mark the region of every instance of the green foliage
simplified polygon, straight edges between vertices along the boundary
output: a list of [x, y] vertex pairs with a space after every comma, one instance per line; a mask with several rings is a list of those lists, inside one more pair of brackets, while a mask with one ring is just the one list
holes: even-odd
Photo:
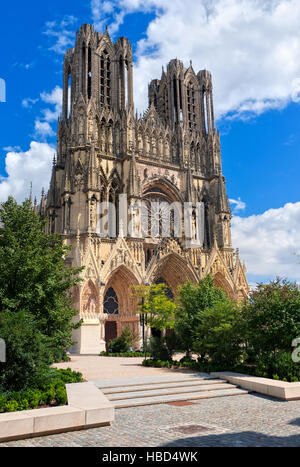
[[[100, 356], [115, 357], [144, 357], [145, 355], [145, 353], [140, 351], [126, 352], [113, 353], [108, 351], [104, 351], [100, 353]], [[147, 353], [146, 356], [148, 356], [151, 354]]]
[[236, 304], [230, 301], [224, 292], [220, 289], [214, 286], [212, 277], [208, 275], [196, 285], [192, 284], [188, 282], [179, 289], [179, 304], [175, 329], [181, 341], [183, 348], [188, 355], [193, 352], [199, 355], [201, 362], [206, 358], [210, 358], [214, 363], [218, 364], [223, 362], [235, 364], [241, 358], [241, 337], [238, 331], [239, 328], [240, 314]]
[[0, 364], [0, 391], [5, 389], [20, 390], [27, 385], [32, 385], [42, 372], [46, 371], [49, 360], [46, 350], [46, 343], [43, 335], [36, 327], [33, 317], [28, 313], [21, 311], [8, 311], [0, 313], [0, 336], [6, 341], [6, 362]]
[[148, 348], [150, 352], [152, 359], [157, 360], [171, 360], [172, 358], [165, 344], [165, 339], [162, 337], [151, 337], [148, 344]]
[[[75, 324], [70, 321], [78, 313], [73, 309], [68, 293], [69, 289], [79, 282], [78, 274], [81, 269], [67, 268], [63, 262], [69, 249], [58, 236], [45, 234], [45, 222], [33, 211], [29, 201], [25, 201], [22, 205], [18, 205], [14, 199], [10, 197], [7, 202], [3, 203], [0, 212], [0, 336], [6, 341], [8, 360], [6, 364], [0, 366], [0, 385], [8, 389], [16, 388], [20, 389], [31, 384], [44, 365], [65, 358], [66, 354], [66, 348], [72, 345], [72, 329], [81, 324]], [[21, 337], [23, 332], [24, 342]]]
[[137, 339], [137, 337], [127, 325], [124, 329], [119, 337], [112, 340], [109, 345], [109, 351], [113, 353], [125, 353], [130, 351], [130, 347], [132, 347]]
[[247, 350], [256, 364], [259, 361], [265, 362], [270, 359], [270, 372], [274, 356], [275, 359], [278, 352], [284, 352], [291, 353], [293, 339], [300, 336], [300, 290], [296, 283], [292, 283], [285, 280], [278, 279], [267, 284], [259, 284], [256, 290], [252, 291], [250, 295], [249, 303], [244, 306], [243, 311], [243, 332], [247, 346]]
[[176, 305], [174, 301], [168, 297], [168, 288], [166, 284], [162, 283], [160, 284], [153, 284], [149, 286], [141, 285], [134, 287], [134, 293], [133, 295], [139, 299], [138, 305], [139, 313], [144, 315], [147, 314], [148, 324], [151, 328], [161, 331], [165, 329], [174, 329], [176, 312]]
[[[295, 338], [300, 337], [300, 291], [297, 284], [278, 279], [267, 284], [259, 284], [257, 290], [251, 292], [249, 301], [240, 306], [229, 300], [222, 290], [214, 287], [212, 279], [209, 275], [196, 286], [188, 283], [181, 287], [175, 330], [181, 340], [179, 344], [188, 354], [179, 362], [173, 361], [171, 355], [167, 352], [163, 340], [156, 342], [155, 352], [152, 352], [152, 359], [144, 361], [143, 365], [162, 367], [183, 367], [205, 372], [218, 371], [232, 371], [291, 382], [300, 381], [300, 364], [292, 361], [292, 342]], [[192, 352], [199, 355], [197, 362], [191, 356]]]
[[280, 351], [275, 354], [265, 355], [259, 359], [255, 368], [255, 374], [259, 376], [263, 376], [268, 378], [272, 378], [280, 380], [285, 380], [291, 382], [295, 382], [300, 381], [300, 364], [292, 361], [291, 352]]
[[165, 360], [156, 359], [152, 358], [154, 359], [143, 360], [142, 365], [148, 367], [167, 368], [172, 368], [174, 363], [174, 362], [168, 360], [164, 361]]
[[0, 412], [6, 412], [19, 411], [36, 408], [45, 405], [50, 405], [54, 406], [59, 405], [66, 405], [67, 399], [65, 384], [72, 383], [82, 382], [83, 380], [81, 373], [73, 371], [69, 368], [65, 370], [59, 369], [51, 368], [47, 370], [47, 374], [39, 386], [24, 389], [20, 391], [7, 391], [0, 394]]
[[192, 347], [193, 352], [200, 356], [200, 361], [208, 356], [212, 364], [221, 365], [235, 365], [241, 361], [243, 352], [242, 342], [242, 337], [240, 332], [241, 318], [240, 310], [234, 302], [217, 302], [214, 307], [205, 309], [202, 314], [202, 319], [198, 324], [194, 331], [194, 341]]

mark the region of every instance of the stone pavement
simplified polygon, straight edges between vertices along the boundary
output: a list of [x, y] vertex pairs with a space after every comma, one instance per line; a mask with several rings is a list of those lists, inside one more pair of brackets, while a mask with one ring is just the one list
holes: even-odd
[[55, 435], [27, 440], [4, 443], [0, 446], [70, 446], [121, 447], [155, 446], [166, 447], [237, 446], [300, 446], [300, 401], [283, 402], [264, 396], [253, 394], [241, 396], [235, 396], [197, 401], [191, 405], [177, 406], [165, 404], [122, 409], [116, 410], [116, 420], [112, 426], [90, 429], [83, 431]]
[[[58, 368], [70, 368], [75, 371], [80, 371], [83, 375], [85, 379], [89, 381], [94, 380], [120, 378], [129, 378], [139, 376], [146, 376], [166, 374], [171, 374], [175, 371], [165, 368], [159, 368], [143, 367], [141, 364], [144, 358], [142, 357], [101, 357], [96, 355], [92, 356], [80, 355], [71, 355], [71, 362], [64, 362], [53, 365]], [[177, 354], [175, 358], [180, 359], [184, 354]], [[176, 370], [176, 373], [183, 371], [181, 370]], [[191, 371], [184, 370], [185, 373]]]

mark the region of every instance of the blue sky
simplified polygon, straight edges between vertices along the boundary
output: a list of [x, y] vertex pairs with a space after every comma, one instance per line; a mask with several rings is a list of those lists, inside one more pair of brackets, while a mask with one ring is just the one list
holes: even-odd
[[300, 97], [300, 4], [295, 0], [201, 0], [197, 3], [190, 0], [86, 0], [39, 2], [30, 0], [24, 3], [18, 0], [1, 6], [1, 51], [0, 78], [5, 79], [7, 91], [5, 103], [0, 103], [0, 196], [2, 201], [10, 192], [20, 201], [28, 193], [31, 180], [34, 192], [39, 197], [42, 183], [47, 187], [52, 158], [55, 151], [57, 117], [60, 112], [63, 52], [73, 46], [76, 31], [83, 22], [93, 23], [97, 31], [103, 32], [106, 23], [113, 40], [123, 35], [132, 41], [135, 60], [134, 78], [135, 102], [140, 112], [146, 109], [147, 83], [152, 78], [160, 77], [161, 67], [174, 57], [180, 58], [187, 65], [191, 58], [196, 72], [203, 68], [209, 69], [213, 75], [215, 106], [221, 138], [223, 167], [233, 211], [233, 239], [248, 267], [250, 281], [264, 280], [281, 274], [300, 282], [300, 267], [293, 253], [300, 253], [300, 203], [298, 175], [300, 171]]

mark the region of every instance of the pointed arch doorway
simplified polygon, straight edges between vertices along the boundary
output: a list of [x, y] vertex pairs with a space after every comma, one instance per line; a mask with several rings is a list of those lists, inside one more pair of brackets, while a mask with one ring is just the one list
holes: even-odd
[[106, 351], [107, 349], [108, 351], [110, 342], [117, 337], [117, 325], [116, 321], [106, 321], [105, 326], [105, 333]]
[[107, 286], [103, 300], [103, 311], [104, 319], [103, 323], [104, 337], [106, 344], [112, 339], [120, 336], [127, 325], [138, 338], [140, 334], [140, 322], [136, 307], [137, 303], [137, 299], [133, 295], [133, 286], [139, 283], [131, 271], [126, 267], [122, 265], [112, 272], [107, 281]]
[[104, 310], [103, 310], [107, 317], [105, 324], [105, 334], [106, 350], [108, 350], [110, 342], [117, 337], [117, 323], [116, 318], [119, 313], [119, 302], [118, 297], [113, 287], [109, 287], [105, 294], [103, 305]]

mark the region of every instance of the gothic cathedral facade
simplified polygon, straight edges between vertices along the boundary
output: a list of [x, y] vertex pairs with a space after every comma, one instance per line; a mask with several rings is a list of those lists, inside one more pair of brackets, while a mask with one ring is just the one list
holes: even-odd
[[[136, 301], [132, 296], [132, 286], [164, 281], [174, 296], [179, 285], [188, 280], [195, 283], [209, 273], [213, 276], [216, 285], [223, 288], [231, 299], [242, 300], [249, 292], [245, 268], [231, 242], [231, 212], [222, 172], [219, 133], [215, 128], [211, 74], [204, 69], [195, 74], [191, 63], [187, 69], [179, 59], [172, 59], [159, 79], [152, 80], [149, 86], [149, 107], [142, 116], [135, 115], [133, 99], [133, 65], [132, 48], [128, 39], [121, 37], [113, 44], [107, 31], [103, 34], [96, 32], [90, 24], [84, 24], [77, 33], [75, 47], [67, 51], [64, 60], [63, 99], [62, 115], [58, 122], [57, 157], [54, 161], [50, 186], [47, 196], [42, 196], [41, 213], [48, 218], [48, 232], [59, 233], [72, 249], [67, 261], [72, 267], [84, 266], [82, 283], [72, 290], [73, 303], [83, 324], [75, 333], [73, 351], [82, 354], [98, 354], [112, 338], [118, 336], [127, 324], [137, 335], [141, 333]], [[97, 229], [97, 206], [106, 201], [114, 203], [118, 213], [120, 195], [125, 195], [129, 208], [141, 200], [147, 202], [188, 203], [192, 207], [199, 203], [203, 205], [204, 237], [202, 245], [190, 247], [183, 232], [182, 237], [154, 235], [136, 236], [117, 222], [114, 236], [101, 236]]]

